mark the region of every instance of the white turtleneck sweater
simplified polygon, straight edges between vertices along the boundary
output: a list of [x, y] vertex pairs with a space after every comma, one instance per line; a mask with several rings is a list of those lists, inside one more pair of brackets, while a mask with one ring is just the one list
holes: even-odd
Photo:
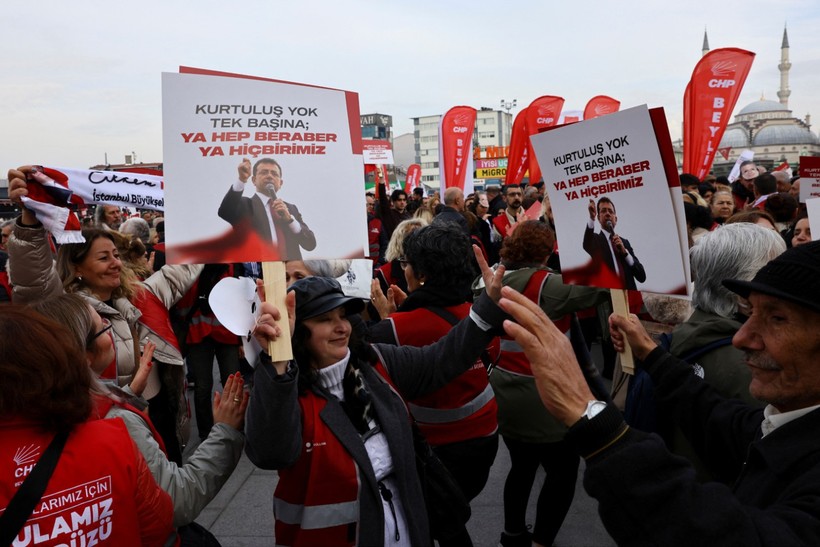
[[[392, 475], [393, 469], [392, 456], [385, 436], [375, 421], [371, 420], [368, 424], [370, 431], [363, 436], [364, 445], [374, 471], [377, 480], [383, 483], [393, 494], [392, 500], [395, 513], [395, 518], [387, 500], [382, 495], [382, 502], [385, 526], [384, 531], [384, 546], [397, 547], [412, 547], [409, 542], [410, 537], [407, 529], [405, 516], [395, 479]], [[344, 401], [345, 397], [342, 383], [351, 355], [349, 349], [346, 356], [339, 362], [317, 370], [318, 374], [318, 384], [340, 401]], [[395, 540], [397, 529], [399, 534], [399, 541]]]

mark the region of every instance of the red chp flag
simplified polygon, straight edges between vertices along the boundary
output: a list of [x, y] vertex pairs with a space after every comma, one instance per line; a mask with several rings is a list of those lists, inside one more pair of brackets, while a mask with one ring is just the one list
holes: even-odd
[[[542, 129], [557, 125], [564, 103], [564, 99], [556, 96], [543, 96], [536, 99], [530, 104], [526, 110], [526, 126], [528, 135], [533, 135], [538, 133]], [[528, 165], [530, 186], [538, 183], [541, 177], [541, 171], [534, 153], [528, 153]]]
[[419, 164], [413, 164], [408, 167], [406, 177], [406, 181], [404, 190], [408, 195], [412, 193], [415, 188], [420, 187], [421, 173], [421, 168]]
[[476, 119], [476, 110], [468, 106], [455, 106], [445, 113], [441, 120], [439, 135], [439, 151], [441, 188], [458, 187], [466, 194], [471, 193], [473, 186], [473, 174], [472, 141]]
[[523, 179], [527, 169], [527, 157], [529, 153], [529, 134], [526, 127], [526, 117], [527, 109], [522, 109], [516, 116], [513, 124], [508, 156], [508, 165], [505, 177], [505, 186], [514, 185], [519, 185]]
[[599, 95], [590, 99], [585, 107], [583, 120], [587, 120], [591, 119], [619, 111], [620, 101], [605, 95]]
[[739, 96], [755, 55], [751, 52], [735, 48], [724, 48], [711, 51], [701, 58], [694, 70], [684, 98], [684, 148], [683, 171], [693, 174], [702, 180], [708, 174], [731, 114]]

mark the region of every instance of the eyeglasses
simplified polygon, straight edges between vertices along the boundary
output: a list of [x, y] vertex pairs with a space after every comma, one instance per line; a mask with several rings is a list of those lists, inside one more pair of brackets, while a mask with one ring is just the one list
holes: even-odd
[[410, 262], [403, 256], [402, 256], [398, 258], [399, 262], [399, 263], [402, 270], [406, 269], [406, 268]]
[[101, 318], [103, 326], [100, 330], [90, 337], [88, 341], [88, 345], [90, 345], [99, 337], [105, 333], [113, 327], [112, 323], [106, 318]]

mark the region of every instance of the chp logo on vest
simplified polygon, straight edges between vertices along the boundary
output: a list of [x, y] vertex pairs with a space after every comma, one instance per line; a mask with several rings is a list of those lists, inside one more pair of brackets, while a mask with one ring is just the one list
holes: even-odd
[[316, 443], [309, 441], [308, 440], [305, 444], [306, 452], [310, 453], [311, 451], [312, 453], [313, 448], [318, 447], [326, 446], [327, 443], [323, 441], [324, 442], [316, 442]]
[[13, 458], [16, 468], [14, 474], [15, 478], [22, 478], [32, 471], [35, 463], [38, 459], [40, 454], [41, 448], [39, 445], [28, 445], [26, 446], [18, 447]]
[[466, 133], [470, 130], [467, 126], [470, 119], [470, 115], [465, 113], [454, 116], [453, 121], [454, 125], [453, 130], [454, 133]]
[[733, 87], [736, 82], [734, 79], [726, 78], [727, 76], [734, 75], [738, 67], [734, 61], [716, 61], [712, 66], [711, 69], [714, 78], [709, 80], [708, 87], [713, 88], [726, 88]]

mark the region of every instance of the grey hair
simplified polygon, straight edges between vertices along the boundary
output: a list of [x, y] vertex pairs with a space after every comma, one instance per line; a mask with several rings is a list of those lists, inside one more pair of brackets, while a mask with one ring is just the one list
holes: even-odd
[[123, 234], [135, 236], [141, 240], [143, 244], [147, 245], [150, 241], [150, 228], [147, 221], [141, 218], [130, 218], [121, 224], [118, 231]]
[[[102, 227], [105, 222], [105, 213], [106, 207], [110, 204], [98, 204], [94, 212], [94, 224], [98, 227]], [[119, 207], [116, 208], [119, 209]]]
[[760, 268], [786, 250], [786, 246], [782, 236], [773, 230], [749, 223], [736, 223], [722, 226], [702, 237], [690, 250], [690, 256], [694, 285], [692, 303], [695, 308], [730, 319], [737, 311], [737, 296], [722, 285], [723, 279], [751, 280]]
[[459, 197], [464, 197], [463, 191], [457, 187], [450, 187], [445, 190], [443, 197], [443, 203], [447, 206], [453, 206]]
[[0, 229], [6, 228], [6, 227], [10, 225], [14, 225], [15, 221], [14, 219], [9, 219], [0, 223]]
[[386, 261], [390, 262], [397, 259], [403, 255], [403, 243], [406, 236], [411, 232], [428, 225], [428, 222], [422, 218], [412, 218], [403, 221], [398, 224], [392, 234], [385, 253], [385, 257]]
[[315, 276], [333, 278], [337, 278], [345, 274], [350, 267], [351, 259], [334, 259], [332, 260], [302, 260], [305, 267]]

